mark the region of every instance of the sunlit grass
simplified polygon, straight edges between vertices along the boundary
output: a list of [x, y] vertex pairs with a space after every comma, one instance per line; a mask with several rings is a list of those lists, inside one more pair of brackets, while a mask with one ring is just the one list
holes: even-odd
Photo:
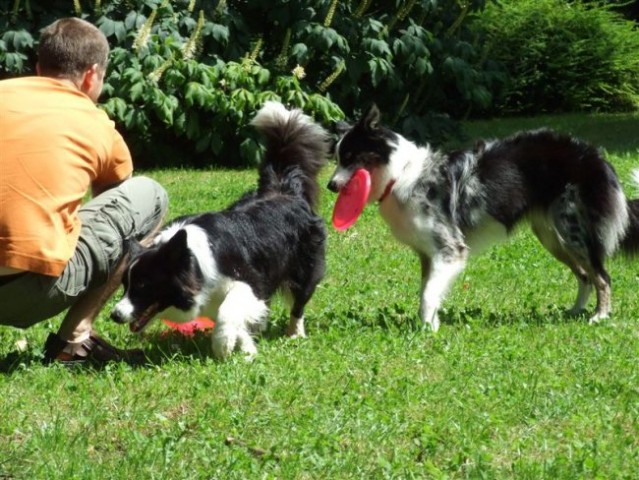
[[[96, 327], [115, 344], [146, 347], [154, 365], [137, 369], [113, 364], [100, 371], [40, 365], [41, 346], [48, 331], [58, 328], [59, 317], [24, 331], [0, 328], [0, 479], [45, 479], [164, 478], [168, 479], [331, 478], [515, 478], [519, 479], [634, 478], [639, 464], [639, 328], [639, 262], [616, 257], [608, 265], [613, 281], [613, 317], [595, 328], [563, 314], [577, 292], [571, 273], [548, 255], [524, 227], [509, 241], [470, 261], [442, 307], [442, 330], [436, 335], [418, 329], [419, 265], [411, 252], [394, 241], [374, 208], [368, 208], [352, 229], [338, 234], [329, 225], [334, 195], [324, 190], [321, 211], [329, 226], [328, 272], [307, 308], [307, 339], [291, 341], [281, 337], [287, 314], [279, 301], [273, 305], [272, 327], [259, 342], [257, 360], [248, 364], [238, 356], [223, 364], [212, 360], [206, 336], [193, 340], [165, 337], [159, 324], [141, 339], [108, 320], [108, 307]], [[639, 166], [637, 115], [610, 125], [608, 116], [574, 116], [474, 123], [469, 130], [471, 136], [496, 136], [526, 127], [580, 125], [580, 132], [606, 140], [603, 144], [630, 194], [629, 171]], [[171, 196], [171, 216], [224, 207], [257, 181], [256, 171], [158, 170], [145, 173], [164, 183]], [[19, 352], [17, 341], [27, 340], [26, 351]]]

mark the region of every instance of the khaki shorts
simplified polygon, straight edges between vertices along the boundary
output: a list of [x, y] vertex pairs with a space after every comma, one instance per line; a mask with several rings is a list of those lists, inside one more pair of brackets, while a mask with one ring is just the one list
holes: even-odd
[[71, 306], [86, 292], [105, 283], [122, 258], [125, 252], [125, 242], [131, 239], [139, 240], [147, 236], [160, 226], [168, 207], [168, 197], [164, 190], [156, 181], [140, 176], [132, 178], [94, 198], [81, 207], [79, 213], [82, 223], [81, 232], [76, 249], [61, 276], [54, 277], [31, 273], [22, 274], [8, 278], [0, 277], [0, 324], [25, 328], [59, 314]]

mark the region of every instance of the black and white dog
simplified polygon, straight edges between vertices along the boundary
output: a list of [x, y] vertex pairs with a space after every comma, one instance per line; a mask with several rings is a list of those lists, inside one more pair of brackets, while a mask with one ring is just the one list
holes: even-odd
[[288, 110], [278, 102], [267, 102], [251, 122], [266, 139], [266, 153], [259, 170], [258, 186], [225, 210], [182, 217], [170, 223], [158, 234], [150, 248], [137, 247], [123, 280], [125, 290], [122, 298], [115, 306], [111, 316], [116, 322], [128, 323], [133, 332], [141, 332], [154, 317], [159, 316], [175, 321], [188, 321], [198, 316], [207, 316], [216, 320], [211, 340], [214, 355], [223, 359], [237, 348], [250, 357], [256, 354], [256, 347], [251, 334], [264, 329], [270, 299], [279, 290], [291, 306], [287, 335], [305, 337], [304, 308], [324, 274], [326, 231], [324, 219], [316, 213], [319, 191], [317, 175], [328, 159], [329, 139], [327, 132], [299, 110]]
[[[597, 304], [591, 323], [609, 316], [611, 309], [610, 278], [604, 267], [605, 259], [619, 248], [629, 254], [639, 254], [639, 200], [626, 201], [613, 168], [594, 147], [576, 139], [544, 129], [520, 133], [506, 139], [479, 143], [471, 150], [444, 153], [427, 146], [420, 146], [380, 125], [380, 111], [373, 105], [354, 126], [344, 129], [336, 147], [338, 165], [327, 187], [336, 193], [345, 185], [357, 168], [366, 168], [371, 176], [371, 192], [368, 203], [378, 203], [380, 212], [397, 239], [412, 248], [421, 259], [422, 283], [420, 314], [423, 322], [435, 331], [439, 328], [438, 309], [447, 290], [466, 264], [469, 253], [475, 253], [508, 234], [520, 221], [527, 220], [536, 236], [549, 252], [569, 267], [577, 278], [579, 289], [571, 314], [583, 313], [593, 286], [596, 290]], [[635, 171], [635, 180], [639, 185], [639, 171]]]

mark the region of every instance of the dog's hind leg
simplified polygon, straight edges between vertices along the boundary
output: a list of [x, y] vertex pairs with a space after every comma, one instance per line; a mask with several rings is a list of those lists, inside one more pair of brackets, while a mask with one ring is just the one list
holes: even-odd
[[577, 297], [573, 306], [567, 311], [568, 315], [576, 316], [585, 312], [587, 303], [593, 289], [593, 285], [590, 281], [588, 276], [582, 268], [578, 267], [574, 268], [570, 266], [578, 282], [578, 290]]
[[531, 219], [531, 224], [532, 230], [540, 242], [552, 256], [570, 268], [577, 280], [578, 284], [578, 291], [576, 299], [573, 306], [567, 312], [568, 315], [575, 316], [584, 313], [593, 286], [589, 276], [585, 269], [580, 265], [584, 261], [578, 262], [576, 252], [568, 248], [557, 232], [556, 228], [549, 217], [542, 214], [538, 214]]
[[595, 254], [591, 255], [594, 259], [587, 260], [577, 253], [564, 248], [549, 250], [556, 258], [564, 263], [570, 268], [577, 279], [578, 283], [578, 291], [574, 306], [566, 312], [570, 315], [582, 315], [586, 310], [586, 306], [591, 293], [594, 287], [596, 291], [597, 299], [597, 305], [595, 313], [590, 319], [590, 323], [594, 323], [609, 316], [611, 309], [611, 295], [610, 278], [603, 266], [603, 261]]
[[291, 314], [285, 334], [292, 338], [306, 338], [306, 331], [304, 327], [304, 310], [314, 291], [319, 279], [300, 289], [293, 289], [291, 292]]
[[233, 282], [219, 308], [215, 325], [212, 335], [212, 349], [215, 356], [221, 360], [227, 357], [237, 348], [249, 358], [256, 356], [257, 350], [250, 333], [251, 327], [263, 321], [268, 313], [268, 308], [265, 302], [256, 297], [248, 284], [241, 282]]
[[534, 218], [532, 222], [533, 231], [540, 241], [553, 256], [568, 266], [577, 278], [579, 287], [577, 296], [574, 306], [567, 313], [572, 314], [580, 314], [584, 312], [590, 294], [594, 285], [597, 296], [597, 305], [595, 313], [590, 320], [591, 324], [609, 316], [611, 309], [611, 299], [610, 278], [604, 267], [605, 249], [600, 240], [594, 236], [585, 213], [583, 203], [576, 188], [568, 187], [564, 193], [552, 205], [548, 216], [540, 215]]
[[611, 283], [610, 276], [603, 267], [602, 262], [596, 261], [593, 267], [593, 272], [591, 277], [596, 290], [597, 298], [597, 305], [594, 315], [588, 320], [591, 325], [609, 317], [611, 310]]
[[432, 331], [435, 332], [439, 329], [440, 321], [437, 313], [443, 299], [455, 279], [464, 268], [466, 264], [468, 251], [463, 245], [454, 250], [438, 252], [431, 258], [421, 253], [419, 254], [421, 263], [422, 280], [420, 310], [420, 316], [422, 320], [423, 326], [429, 325]]
[[304, 308], [307, 301], [310, 296], [306, 295], [302, 296], [296, 288], [294, 293], [290, 288], [282, 291], [285, 302], [290, 310], [289, 322], [286, 328], [286, 335], [291, 338], [305, 338], [306, 336], [304, 322]]
[[309, 246], [305, 253], [307, 256], [306, 261], [300, 262], [299, 266], [288, 283], [287, 295], [285, 297], [290, 308], [290, 318], [286, 330], [286, 335], [292, 338], [302, 338], [306, 337], [304, 322], [304, 310], [306, 305], [314, 293], [317, 286], [324, 276], [325, 270], [325, 256], [324, 243]]
[[291, 338], [305, 338], [306, 336], [304, 322], [304, 315], [297, 316], [291, 315], [289, 323], [286, 330], [286, 335]]

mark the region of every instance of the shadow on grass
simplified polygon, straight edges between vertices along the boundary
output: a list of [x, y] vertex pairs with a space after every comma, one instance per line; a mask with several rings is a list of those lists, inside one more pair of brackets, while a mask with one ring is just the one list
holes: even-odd
[[587, 314], [575, 316], [568, 313], [567, 309], [558, 307], [553, 305], [550, 305], [545, 308], [531, 307], [525, 310], [515, 311], [490, 311], [477, 307], [471, 307], [456, 309], [449, 309], [440, 313], [440, 317], [442, 324], [456, 325], [477, 324], [485, 325], [491, 327], [495, 327], [517, 325], [534, 325], [539, 326], [566, 323], [587, 321]]
[[[574, 322], [587, 322], [587, 315], [571, 316], [565, 309], [552, 305], [542, 308], [533, 307], [515, 312], [510, 311], [489, 311], [480, 307], [449, 308], [441, 310], [439, 314], [442, 327], [450, 326], [479, 325], [491, 328], [518, 325], [524, 326], [529, 325], [541, 326]], [[356, 329], [374, 330], [378, 329], [393, 333], [424, 331], [421, 321], [416, 313], [408, 313], [403, 306], [396, 304], [375, 309], [364, 311], [356, 305], [347, 310], [325, 312], [313, 325], [313, 329], [317, 331], [337, 330], [344, 331]], [[192, 362], [212, 358], [210, 332], [195, 332], [191, 337], [165, 330], [145, 335], [146, 344], [145, 353], [149, 362], [136, 368], [159, 366], [171, 362]], [[16, 351], [0, 357], [0, 374], [10, 374], [18, 370], [43, 365], [42, 352], [38, 350]], [[275, 318], [269, 325], [266, 331], [259, 335], [259, 341], [274, 341], [285, 336], [287, 318]], [[81, 364], [72, 368], [99, 370], [107, 365]]]
[[[123, 368], [144, 369], [150, 369], [176, 363], [187, 364], [210, 361], [217, 361], [212, 353], [210, 331], [202, 332], [196, 332], [191, 336], [186, 336], [175, 332], [163, 331], [155, 331], [144, 335], [144, 350], [147, 360], [144, 364], [125, 366]], [[9, 375], [34, 368], [61, 368], [79, 374], [101, 371], [112, 368], [117, 368], [117, 363], [95, 364], [90, 362], [64, 365], [55, 363], [48, 365], [44, 363], [42, 352], [36, 349], [24, 351], [13, 351], [0, 358], [0, 374]], [[412, 323], [407, 327], [405, 320], [398, 320], [389, 311], [382, 312], [374, 319], [365, 319], [350, 316], [348, 325], [342, 322], [334, 322], [340, 324], [337, 330], [346, 332], [355, 328], [376, 329], [390, 330], [399, 335], [403, 332], [420, 330], [417, 323]], [[259, 351], [261, 343], [274, 342], [286, 336], [286, 318], [279, 322], [277, 318], [263, 333], [255, 335]], [[313, 331], [309, 335], [317, 335], [326, 330], [326, 324], [313, 324]], [[236, 351], [233, 355], [242, 355]]]
[[[132, 368], [147, 368], [162, 365], [171, 362], [188, 362], [200, 361], [214, 358], [212, 353], [210, 331], [197, 331], [190, 335], [184, 335], [174, 331], [166, 330], [159, 330], [144, 335], [145, 344], [144, 349], [147, 360], [146, 364], [136, 365], [131, 365]], [[8, 375], [23, 369], [28, 369], [35, 366], [44, 366], [42, 350], [33, 349], [24, 351], [15, 350], [0, 358], [0, 374]], [[285, 336], [286, 324], [286, 319], [282, 318], [270, 323], [266, 331], [256, 336], [260, 342], [274, 341]], [[89, 362], [80, 364], [65, 365], [67, 368], [80, 371], [85, 369], [94, 370], [104, 369], [108, 364], [102, 364], [98, 365]]]
[[[138, 365], [129, 365], [133, 368], [142, 368], [156, 366], [173, 361], [190, 361], [211, 356], [210, 341], [210, 335], [205, 332], [198, 332], [191, 337], [163, 332], [147, 335], [147, 345], [144, 349], [148, 362]], [[44, 361], [42, 351], [37, 349], [22, 351], [15, 350], [0, 358], [0, 374], [8, 375], [17, 371], [37, 366], [48, 366]], [[102, 370], [111, 364], [96, 364], [91, 362], [66, 364], [64, 366], [70, 370]], [[54, 362], [51, 367], [58, 367]]]
[[[567, 310], [553, 305], [544, 308], [532, 307], [524, 310], [512, 311], [492, 311], [479, 307], [448, 308], [440, 310], [439, 315], [441, 326], [480, 325], [492, 328], [515, 325], [534, 325], [539, 326], [575, 322], [587, 322], [587, 315], [574, 316], [569, 314]], [[417, 312], [407, 312], [401, 305], [390, 305], [368, 312], [363, 312], [356, 308], [340, 312], [332, 312], [326, 315], [325, 320], [318, 325], [319, 330], [338, 329], [348, 330], [352, 328], [377, 329], [394, 332], [408, 331], [412, 332], [425, 330]]]
[[10, 352], [3, 357], [0, 357], [0, 373], [5, 374], [10, 374], [21, 369], [26, 369], [34, 365], [42, 365], [42, 356], [40, 352], [26, 350], [28, 351], [19, 351], [15, 350], [15, 351]]
[[212, 357], [210, 334], [209, 332], [196, 332], [191, 336], [186, 336], [175, 332], [164, 331], [148, 335], [145, 339], [146, 346], [144, 350], [149, 361], [149, 365], [159, 366], [168, 362], [183, 361], [187, 362]]

